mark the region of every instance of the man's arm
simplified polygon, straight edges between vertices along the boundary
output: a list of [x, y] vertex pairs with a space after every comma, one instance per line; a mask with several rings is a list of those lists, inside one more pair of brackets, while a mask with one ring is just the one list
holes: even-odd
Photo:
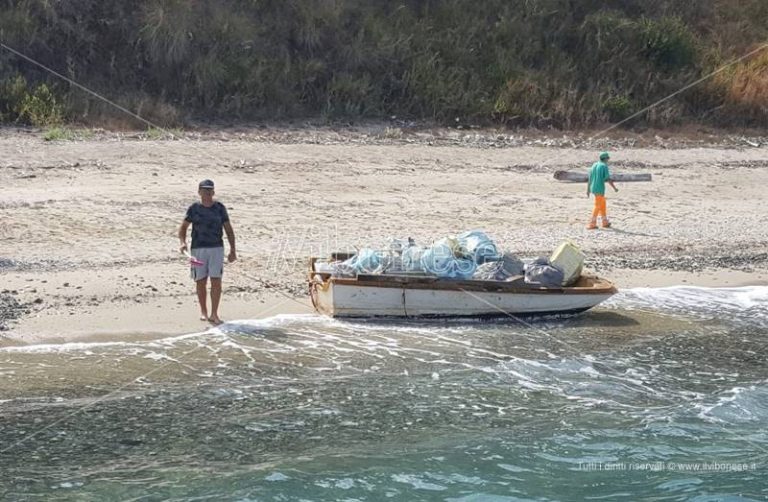
[[226, 221], [223, 225], [229, 244], [230, 250], [228, 258], [229, 262], [233, 262], [237, 259], [236, 250], [235, 236], [234, 231], [230, 222]]
[[190, 224], [190, 222], [185, 219], [182, 223], [179, 229], [178, 234], [179, 239], [180, 243], [180, 253], [184, 253], [188, 250], [187, 246], [186, 241], [187, 230]]
[[618, 192], [618, 190], [614, 184], [613, 180], [609, 179], [607, 181], [610, 186], [612, 187], [615, 192]]

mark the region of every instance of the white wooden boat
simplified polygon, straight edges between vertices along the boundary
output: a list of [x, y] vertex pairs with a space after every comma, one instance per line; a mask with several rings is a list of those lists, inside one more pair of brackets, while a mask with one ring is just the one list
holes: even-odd
[[449, 280], [423, 275], [359, 275], [355, 277], [333, 277], [328, 272], [315, 272], [316, 257], [310, 261], [310, 294], [314, 307], [319, 313], [333, 317], [388, 317], [411, 318], [468, 317], [490, 317], [572, 315], [588, 310], [614, 295], [618, 291], [611, 282], [597, 277], [583, 276], [572, 286], [559, 288], [543, 287], [526, 284], [522, 276], [510, 281]]

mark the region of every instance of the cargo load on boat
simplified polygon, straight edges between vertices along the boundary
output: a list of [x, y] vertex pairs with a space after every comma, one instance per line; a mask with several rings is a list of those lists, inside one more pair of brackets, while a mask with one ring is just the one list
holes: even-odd
[[522, 259], [510, 251], [501, 252], [497, 243], [481, 230], [474, 230], [453, 236], [446, 236], [426, 246], [418, 245], [414, 239], [393, 239], [385, 249], [363, 248], [353, 253], [334, 253], [329, 259], [313, 258], [310, 263], [310, 292], [317, 311], [336, 317], [431, 317], [572, 314], [591, 308], [615, 293], [615, 287], [607, 280], [583, 274], [584, 255], [574, 243], [564, 242], [548, 258]]

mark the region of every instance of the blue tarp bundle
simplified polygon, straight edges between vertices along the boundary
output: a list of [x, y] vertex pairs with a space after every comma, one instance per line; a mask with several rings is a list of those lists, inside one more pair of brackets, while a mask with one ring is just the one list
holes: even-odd
[[421, 257], [421, 264], [424, 271], [442, 278], [467, 279], [472, 277], [476, 270], [477, 266], [474, 260], [466, 258], [457, 258], [451, 248], [446, 243], [438, 243], [426, 250]]
[[349, 270], [357, 274], [371, 274], [379, 272], [382, 264], [382, 256], [374, 250], [367, 248], [363, 248], [353, 257], [343, 262], [342, 266], [347, 270]]
[[[425, 272], [442, 278], [467, 279], [472, 278], [479, 264], [502, 259], [495, 244], [482, 230], [472, 230], [453, 237], [441, 239], [428, 248], [413, 245], [413, 240], [395, 242], [399, 245], [397, 251], [402, 253], [402, 270], [409, 272]], [[394, 263], [390, 254], [367, 248], [363, 248], [353, 257], [341, 264], [341, 270], [356, 274], [370, 274], [381, 273]]]
[[472, 230], [458, 235], [457, 239], [461, 247], [469, 256], [478, 265], [491, 261], [497, 261], [501, 259], [500, 254], [494, 241], [489, 238], [482, 230]]
[[421, 258], [426, 250], [427, 249], [419, 246], [412, 246], [405, 248], [402, 252], [402, 266], [405, 271], [422, 271]]

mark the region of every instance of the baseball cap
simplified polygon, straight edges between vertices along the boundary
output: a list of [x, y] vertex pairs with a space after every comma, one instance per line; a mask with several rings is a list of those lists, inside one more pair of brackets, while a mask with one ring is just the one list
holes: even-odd
[[205, 179], [199, 183], [199, 188], [202, 189], [214, 189], [214, 183], [213, 181], [209, 179]]
[[599, 159], [602, 160], [606, 160], [610, 159], [610, 156], [608, 152], [601, 152], [599, 156]]

